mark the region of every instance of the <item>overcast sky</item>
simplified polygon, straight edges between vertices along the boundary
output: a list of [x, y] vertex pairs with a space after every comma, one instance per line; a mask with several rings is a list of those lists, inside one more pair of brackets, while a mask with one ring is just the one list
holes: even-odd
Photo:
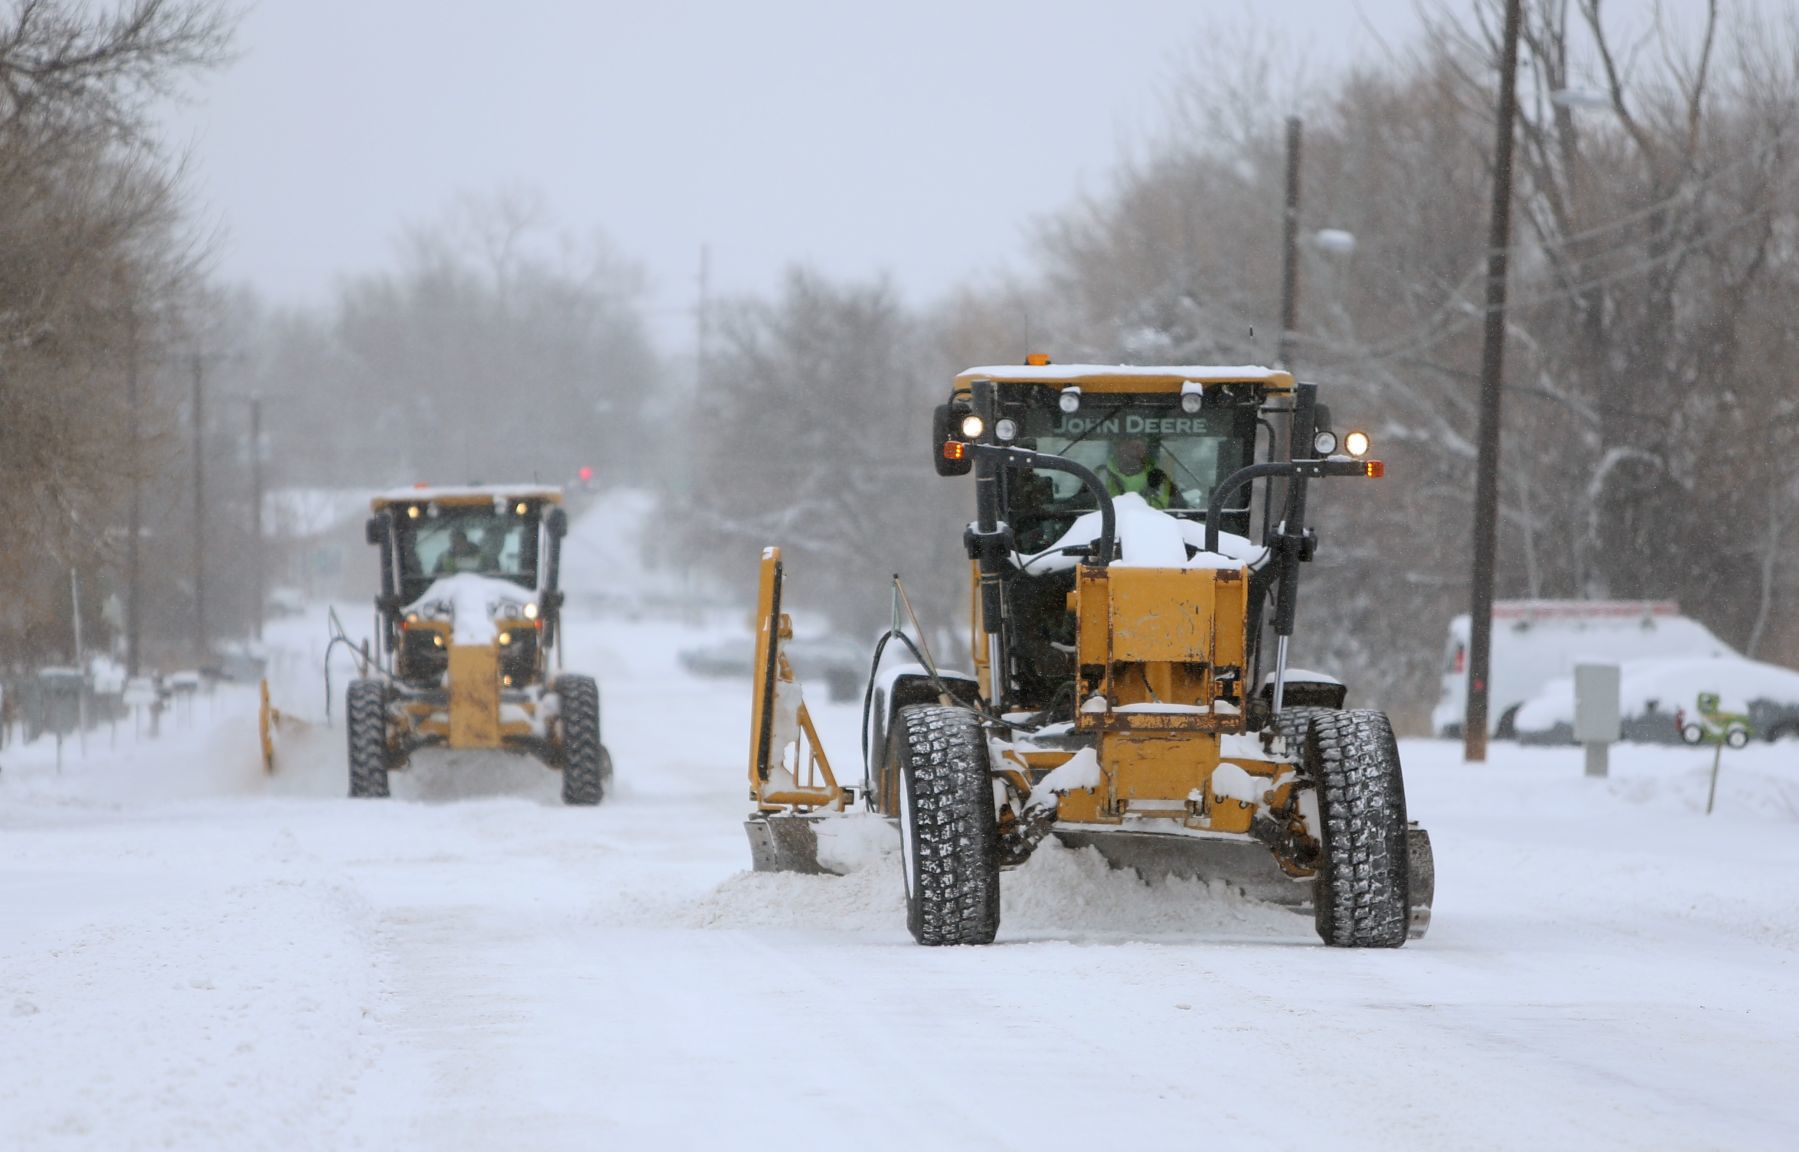
[[557, 221], [580, 233], [600, 229], [648, 272], [659, 333], [675, 347], [685, 338], [702, 243], [710, 246], [715, 292], [765, 291], [791, 262], [805, 261], [839, 277], [891, 272], [910, 300], [924, 301], [1000, 262], [1019, 263], [1031, 220], [1103, 187], [1118, 157], [1161, 126], [1159, 101], [1180, 55], [1208, 30], [1256, 18], [1277, 27], [1298, 57], [1325, 68], [1414, 34], [1414, 0], [918, 0], [876, 5], [852, 0], [616, 3], [575, 0], [261, 0], [241, 25], [241, 58], [172, 118], [175, 137], [191, 146], [196, 204], [222, 231], [218, 270], [283, 302], [323, 301], [336, 276], [388, 264], [400, 229], [438, 217], [459, 192], [541, 191]]

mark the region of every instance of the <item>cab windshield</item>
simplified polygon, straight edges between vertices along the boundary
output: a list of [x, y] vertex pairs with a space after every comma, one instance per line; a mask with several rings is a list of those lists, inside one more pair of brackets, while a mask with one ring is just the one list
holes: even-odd
[[538, 517], [534, 509], [522, 516], [483, 505], [470, 508], [433, 507], [417, 518], [399, 519], [399, 559], [403, 589], [412, 596], [422, 595], [425, 587], [440, 577], [466, 572], [511, 580], [527, 587], [536, 587], [538, 556]]
[[[1114, 497], [1137, 492], [1149, 505], [1177, 516], [1203, 518], [1211, 493], [1220, 481], [1249, 462], [1255, 444], [1256, 412], [1254, 406], [1210, 404], [1191, 414], [1181, 409], [1179, 395], [1087, 397], [1075, 413], [1061, 412], [1054, 390], [1036, 388], [1013, 404], [1002, 405], [1003, 413], [1018, 422], [1017, 446], [1070, 459], [1096, 472]], [[1094, 498], [1075, 477], [1059, 472], [1035, 471], [1011, 474], [1007, 502], [1020, 551], [1033, 551], [1052, 544], [1080, 513], [1094, 508]], [[1226, 507], [1226, 529], [1247, 518], [1247, 489], [1236, 500], [1245, 507]]]

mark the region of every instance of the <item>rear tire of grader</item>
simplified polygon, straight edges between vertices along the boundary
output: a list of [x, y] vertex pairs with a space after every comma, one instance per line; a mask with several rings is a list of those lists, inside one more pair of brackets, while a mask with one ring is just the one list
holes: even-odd
[[387, 743], [385, 686], [378, 680], [358, 679], [351, 682], [346, 693], [346, 724], [348, 740], [349, 794], [352, 798], [385, 798], [389, 796], [389, 776], [390, 756]]
[[898, 811], [909, 930], [920, 945], [984, 945], [993, 942], [1001, 919], [997, 830], [987, 742], [978, 717], [966, 709], [921, 703], [900, 709], [894, 726], [892, 759], [898, 770]]
[[580, 675], [562, 675], [555, 681], [560, 703], [560, 721], [562, 732], [562, 798], [566, 806], [593, 806], [601, 802], [611, 775], [610, 757], [601, 741], [600, 702], [597, 684], [591, 677]]
[[1410, 912], [1410, 880], [1406, 804], [1396, 741], [1386, 714], [1372, 710], [1311, 712], [1302, 755], [1317, 788], [1322, 854], [1314, 899], [1316, 931], [1328, 946], [1361, 948], [1397, 948], [1407, 941]]

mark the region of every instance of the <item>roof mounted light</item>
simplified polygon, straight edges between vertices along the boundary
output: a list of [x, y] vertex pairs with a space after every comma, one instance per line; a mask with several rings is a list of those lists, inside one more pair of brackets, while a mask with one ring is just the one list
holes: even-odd
[[1026, 356], [1025, 362], [1026, 366], [1034, 367], [1047, 366], [1051, 363], [1049, 355], [1042, 353], [1031, 353]]
[[1203, 406], [1204, 400], [1204, 390], [1202, 385], [1194, 381], [1187, 381], [1182, 384], [1180, 406], [1183, 412], [1190, 414], [1197, 414]]
[[1082, 393], [1078, 386], [1068, 386], [1061, 390], [1058, 400], [1058, 407], [1062, 412], [1070, 414], [1077, 412], [1080, 408]]

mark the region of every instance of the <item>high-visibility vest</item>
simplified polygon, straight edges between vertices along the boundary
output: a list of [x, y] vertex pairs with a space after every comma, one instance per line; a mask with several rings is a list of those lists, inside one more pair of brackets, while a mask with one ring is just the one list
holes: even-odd
[[1129, 493], [1140, 494], [1151, 507], [1166, 509], [1172, 503], [1173, 485], [1167, 475], [1154, 468], [1146, 467], [1137, 473], [1125, 474], [1120, 472], [1108, 461], [1106, 465], [1106, 481], [1108, 494], [1114, 497]]

